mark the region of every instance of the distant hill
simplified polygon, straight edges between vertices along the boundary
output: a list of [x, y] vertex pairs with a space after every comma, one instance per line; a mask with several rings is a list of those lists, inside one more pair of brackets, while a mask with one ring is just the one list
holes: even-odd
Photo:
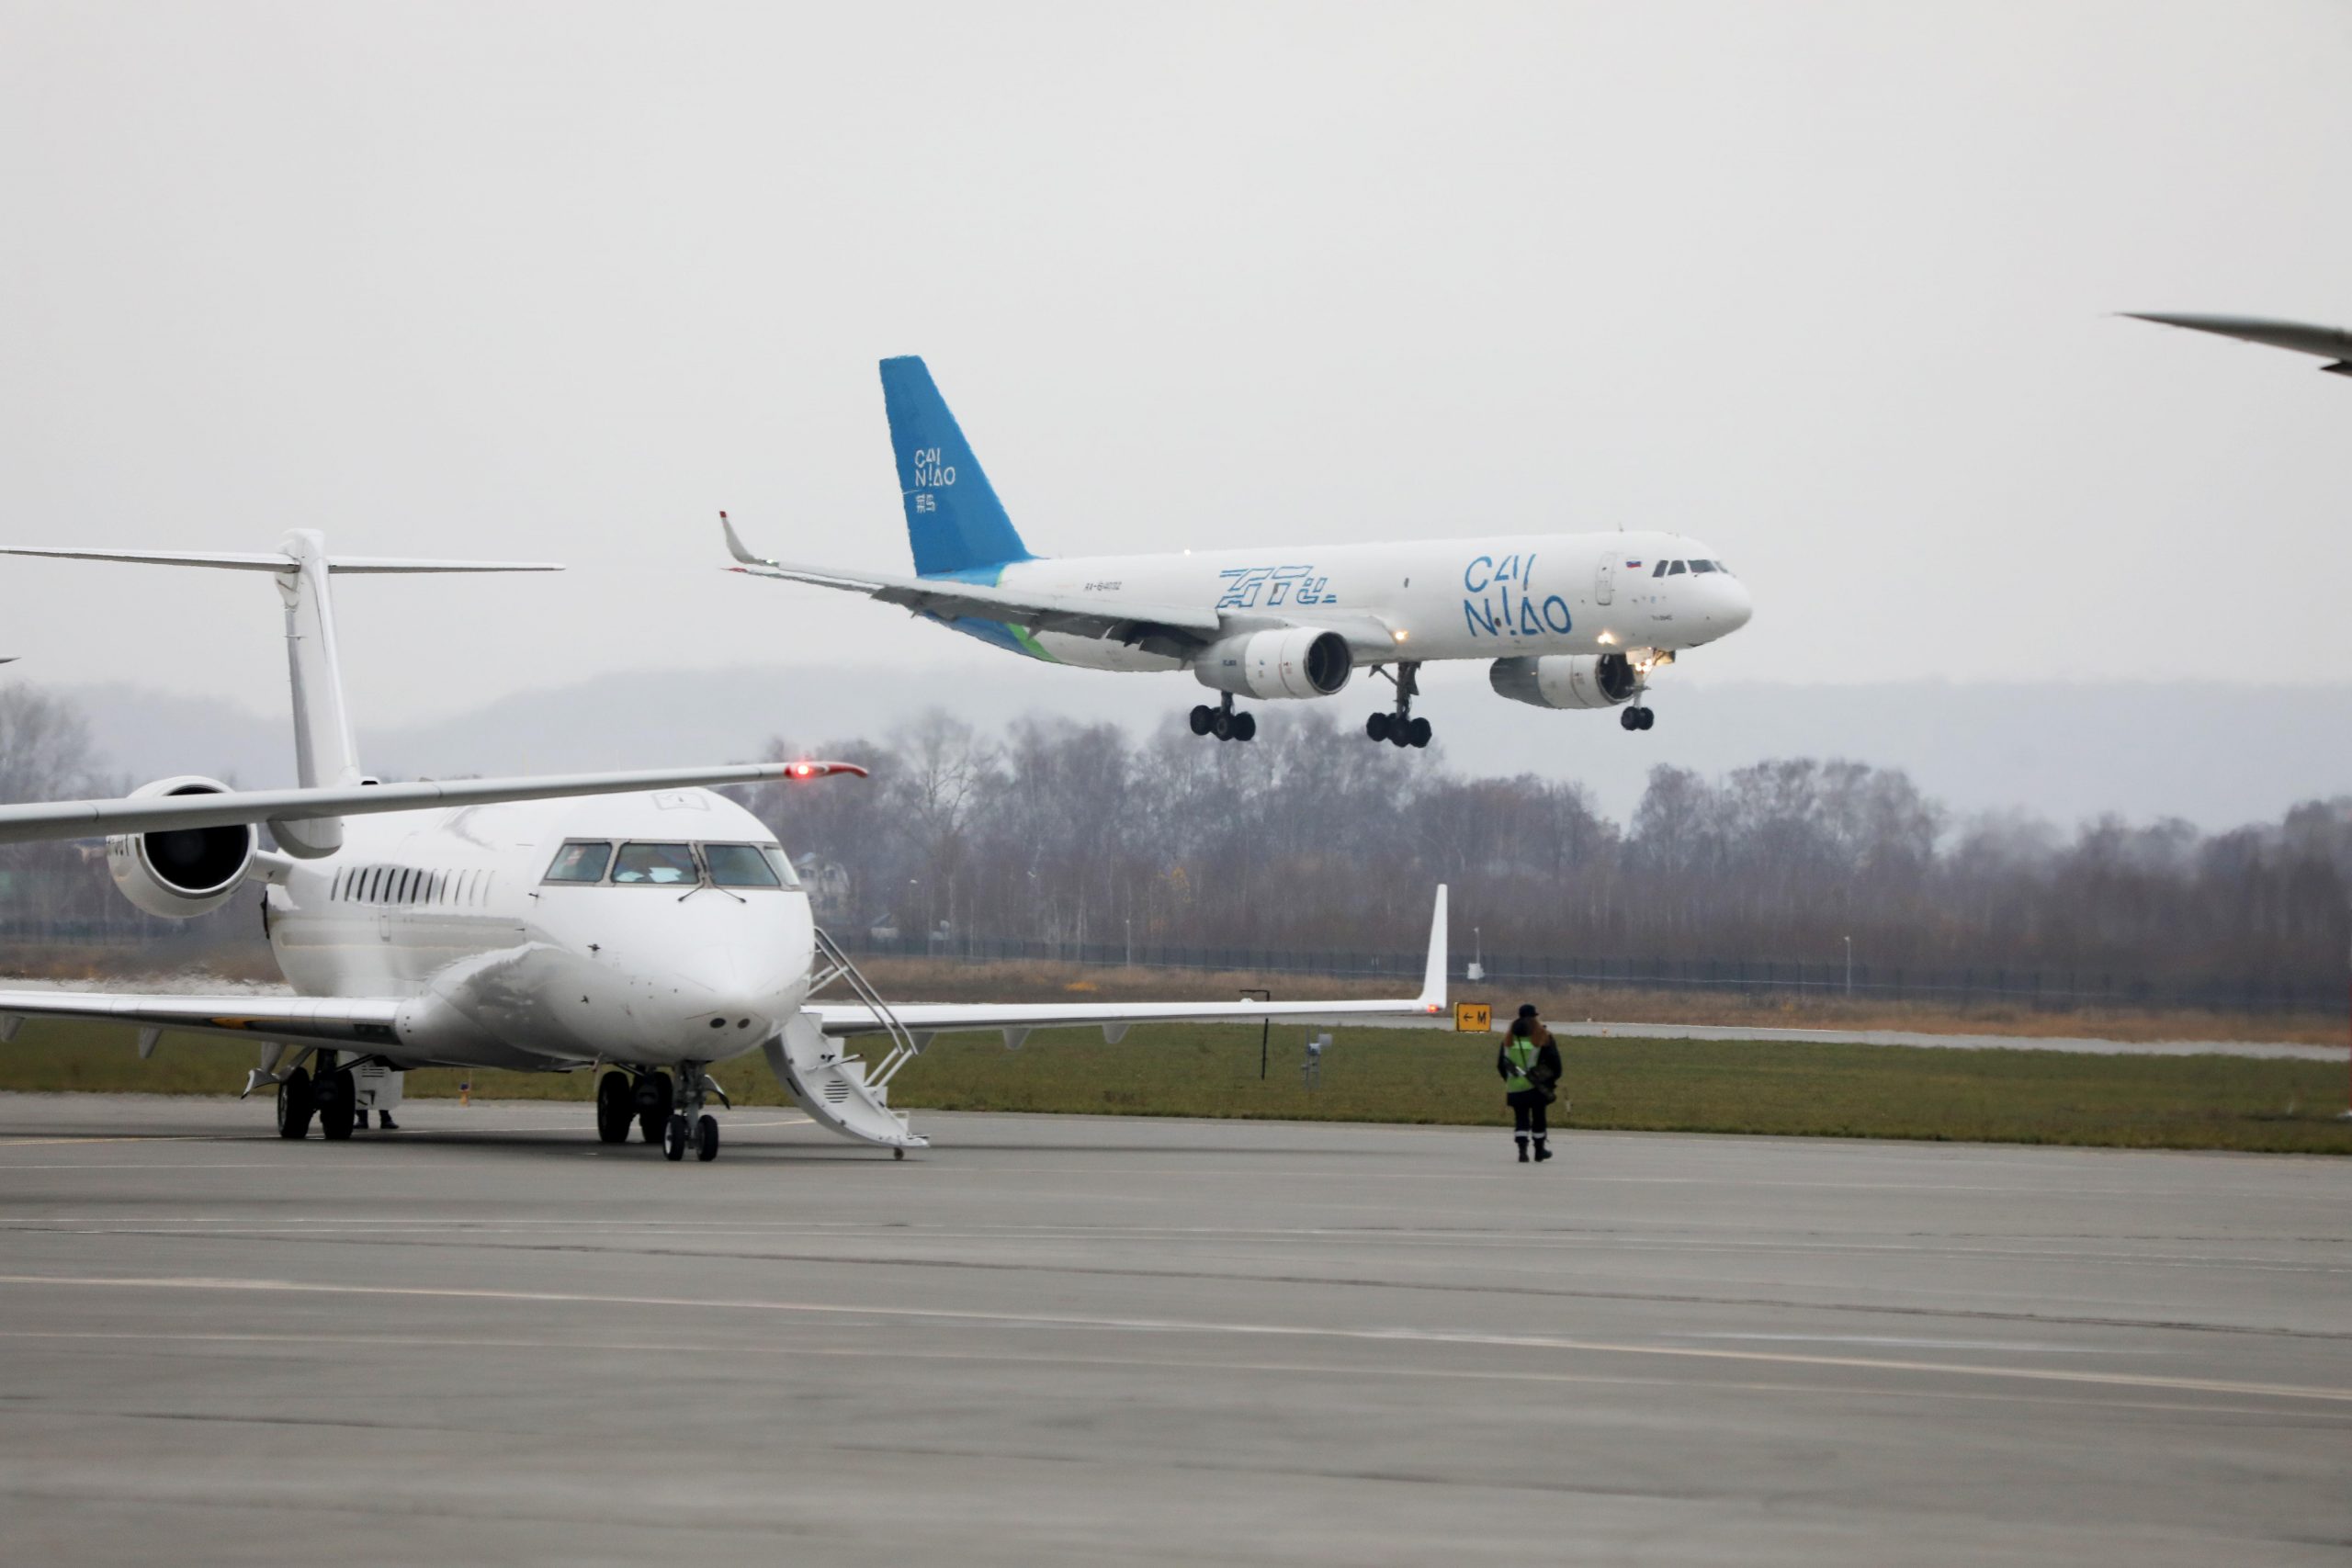
[[[1649, 766], [1661, 761], [1715, 773], [1771, 756], [1839, 756], [1906, 770], [1930, 794], [1962, 813], [2020, 808], [2064, 825], [2110, 810], [2134, 819], [2177, 815], [2211, 829], [2273, 817], [2297, 800], [2352, 793], [2352, 685], [2247, 687], [2224, 683], [1901, 683], [1858, 685], [1707, 682], [1669, 672], [1654, 690], [1657, 728], [1627, 734], [1609, 713], [1550, 713], [1501, 700], [1487, 688], [1483, 666], [1426, 671], [1419, 710], [1436, 723], [1444, 763], [1469, 774], [1532, 773], [1581, 779], [1609, 814], [1623, 818], [1638, 799]], [[840, 671], [802, 667], [653, 671], [588, 681], [502, 699], [427, 723], [374, 729], [358, 715], [362, 755], [371, 766], [400, 776], [568, 770], [752, 758], [778, 733], [805, 745], [883, 732], [934, 705], [991, 728], [1033, 712], [1121, 725], [1138, 734], [1179, 716], [1204, 694], [1182, 677], [1123, 677], [1002, 660], [990, 671]], [[292, 782], [286, 718], [223, 703], [107, 684], [80, 688], [110, 768], [140, 779], [194, 770], [258, 785]], [[1369, 745], [1355, 730], [1386, 687], [1361, 678], [1327, 707], [1347, 725], [1340, 744]], [[1261, 723], [1276, 726], [1308, 705], [1264, 704]]]

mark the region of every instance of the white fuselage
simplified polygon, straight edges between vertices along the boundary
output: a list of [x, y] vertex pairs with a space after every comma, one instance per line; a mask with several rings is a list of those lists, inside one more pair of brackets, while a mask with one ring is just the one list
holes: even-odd
[[[1591, 653], [1638, 648], [1681, 651], [1717, 639], [1747, 623], [1753, 607], [1747, 587], [1726, 570], [1688, 570], [1688, 562], [1719, 565], [1706, 545], [1673, 533], [1629, 531], [1409, 543], [1216, 550], [1136, 556], [1050, 558], [1010, 563], [992, 574], [1001, 588], [1118, 604], [1200, 605], [1244, 626], [1254, 614], [1295, 626], [1375, 621], [1391, 636], [1399, 660], [1439, 660]], [[986, 639], [1012, 641], [1034, 655], [1091, 668], [1136, 671], [1182, 669], [1184, 660], [1105, 639], [1025, 629], [1000, 639], [992, 623], [953, 623]], [[1661, 562], [1686, 568], [1671, 575], [1653, 576]]]
[[642, 1067], [721, 1060], [761, 1046], [799, 1008], [810, 977], [814, 927], [806, 895], [795, 886], [713, 886], [709, 879], [548, 881], [550, 865], [566, 843], [676, 845], [707, 845], [775, 846], [775, 835], [741, 807], [703, 789], [349, 818], [343, 849], [322, 859], [297, 862], [266, 891], [270, 942], [288, 983], [308, 997], [402, 998], [392, 1038], [370, 1046], [396, 1063], [562, 1069], [599, 1061]]

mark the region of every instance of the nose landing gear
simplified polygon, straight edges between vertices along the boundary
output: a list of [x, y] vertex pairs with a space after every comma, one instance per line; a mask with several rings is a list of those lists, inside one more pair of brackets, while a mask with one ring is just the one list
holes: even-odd
[[1374, 672], [1391, 680], [1396, 690], [1396, 705], [1393, 712], [1374, 712], [1367, 720], [1364, 731], [1374, 742], [1387, 741], [1397, 748], [1427, 748], [1434, 732], [1429, 720], [1410, 716], [1411, 700], [1418, 693], [1418, 661], [1398, 662], [1393, 673], [1375, 666]]
[[1650, 729], [1654, 723], [1654, 712], [1645, 706], [1628, 706], [1621, 712], [1621, 721], [1622, 727], [1629, 731]]
[[665, 1158], [673, 1162], [681, 1161], [689, 1148], [693, 1149], [698, 1161], [707, 1163], [716, 1158], [719, 1148], [719, 1131], [716, 1118], [703, 1111], [707, 1090], [713, 1087], [703, 1072], [703, 1063], [688, 1061], [679, 1065], [672, 1110], [666, 1120], [662, 1140]]
[[1247, 742], [1254, 739], [1257, 728], [1253, 713], [1234, 710], [1232, 694], [1223, 694], [1217, 708], [1197, 704], [1189, 716], [1190, 728], [1194, 735], [1213, 735], [1220, 741], [1230, 740]]

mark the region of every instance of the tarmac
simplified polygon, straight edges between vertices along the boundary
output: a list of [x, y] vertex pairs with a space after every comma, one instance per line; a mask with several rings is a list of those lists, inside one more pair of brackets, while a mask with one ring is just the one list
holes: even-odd
[[1573, 1132], [1550, 1165], [1521, 1168], [1499, 1129], [922, 1114], [936, 1146], [899, 1163], [772, 1109], [723, 1112], [724, 1154], [707, 1166], [594, 1143], [584, 1105], [410, 1102], [401, 1133], [284, 1144], [257, 1100], [0, 1094], [0, 1506], [12, 1562], [1286, 1563], [2341, 1563], [2352, 1540], [2352, 1160]]

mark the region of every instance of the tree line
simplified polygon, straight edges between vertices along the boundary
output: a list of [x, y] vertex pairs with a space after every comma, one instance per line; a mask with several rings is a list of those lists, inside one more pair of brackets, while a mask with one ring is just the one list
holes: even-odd
[[[1177, 723], [1139, 742], [1121, 728], [1036, 716], [989, 734], [937, 711], [883, 734], [816, 745], [778, 739], [770, 758], [827, 755], [866, 764], [874, 777], [768, 785], [741, 793], [794, 854], [836, 867], [831, 922], [940, 940], [1351, 952], [1417, 950], [1435, 883], [1451, 884], [1456, 947], [1500, 954], [1835, 964], [1851, 936], [1857, 959], [1877, 973], [1906, 965], [2170, 976], [2314, 990], [2343, 982], [2352, 934], [2352, 797], [2304, 803], [2273, 821], [2211, 834], [2177, 819], [2132, 824], [2109, 816], [2065, 829], [2021, 812], [1961, 818], [1897, 771], [1845, 761], [1770, 760], [1713, 778], [1659, 765], [1628, 821], [1611, 821], [1572, 778], [1464, 776], [1439, 754], [1367, 745], [1311, 708], [1247, 747], [1204, 745]], [[107, 775], [72, 699], [19, 683], [0, 689], [0, 801], [120, 793], [131, 782]], [[0, 911], [17, 938], [93, 921], [157, 936], [175, 928], [138, 915], [116, 895], [92, 845], [0, 846]], [[243, 935], [254, 913], [239, 899], [201, 924]]]
[[1367, 745], [1312, 710], [1246, 747], [1204, 745], [1177, 724], [1138, 744], [1120, 728], [1033, 717], [995, 737], [938, 712], [881, 736], [809, 748], [779, 739], [770, 756], [833, 755], [871, 766], [872, 780], [763, 787], [752, 802], [794, 852], [816, 854], [848, 874], [851, 916], [910, 932], [1060, 942], [1411, 952], [1422, 940], [1432, 885], [1451, 884], [1455, 942], [1466, 949], [1474, 928], [1487, 953], [1834, 964], [1851, 936], [1858, 959], [1878, 972], [1903, 965], [2175, 976], [2275, 987], [2341, 984], [2352, 939], [2352, 797], [2298, 805], [2277, 821], [2210, 834], [2178, 819], [2133, 824], [2110, 816], [2066, 830], [2020, 811], [1963, 818], [1925, 795], [1902, 771], [1837, 760], [1770, 759], [1715, 778], [1658, 765], [1628, 822], [1611, 821], [1572, 778], [1463, 776], [1430, 754]]

